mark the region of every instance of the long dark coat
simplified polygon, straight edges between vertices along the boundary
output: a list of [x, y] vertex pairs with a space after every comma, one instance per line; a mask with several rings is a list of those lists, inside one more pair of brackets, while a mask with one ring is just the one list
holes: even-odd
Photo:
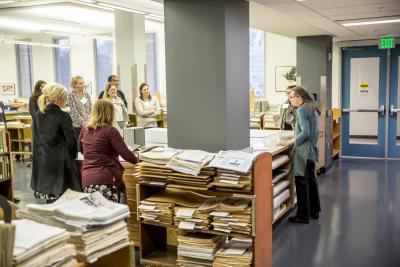
[[33, 119], [33, 154], [31, 187], [34, 191], [46, 194], [50, 194], [61, 195], [68, 188], [81, 192], [81, 185], [80, 176], [76, 164], [75, 159], [77, 155], [77, 142], [71, 118], [69, 114], [61, 110], [57, 105], [49, 104], [46, 108], [44, 113], [37, 111]]

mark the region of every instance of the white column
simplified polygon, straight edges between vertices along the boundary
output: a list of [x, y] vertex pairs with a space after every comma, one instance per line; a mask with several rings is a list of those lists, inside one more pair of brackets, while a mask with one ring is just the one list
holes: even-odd
[[140, 84], [145, 81], [144, 69], [146, 62], [146, 57], [145, 42], [146, 38], [145, 31], [145, 20], [144, 15], [140, 15], [129, 12], [116, 10], [115, 13], [115, 38], [117, 73], [120, 80], [120, 88], [125, 94], [128, 105], [128, 111], [132, 113], [134, 100], [138, 93], [138, 89]]

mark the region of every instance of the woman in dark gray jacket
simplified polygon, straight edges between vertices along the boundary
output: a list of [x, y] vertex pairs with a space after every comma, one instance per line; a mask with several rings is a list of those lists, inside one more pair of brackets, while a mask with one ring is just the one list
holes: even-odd
[[315, 174], [315, 163], [318, 159], [318, 151], [317, 147], [318, 135], [318, 117], [321, 113], [316, 103], [307, 90], [301, 87], [297, 87], [291, 92], [290, 99], [293, 106], [298, 107], [296, 117], [295, 131], [293, 167], [293, 174], [295, 178], [296, 189], [298, 204], [297, 212], [296, 216], [290, 217], [288, 221], [295, 223], [308, 223], [310, 217], [314, 219], [319, 219], [320, 204], [317, 180]]
[[79, 173], [76, 166], [75, 159], [77, 155], [77, 142], [70, 115], [62, 110], [65, 106], [67, 99], [66, 89], [61, 84], [49, 84], [44, 87], [43, 92], [38, 101], [40, 111], [36, 113], [33, 120], [33, 156], [31, 186], [35, 193], [35, 197], [45, 199], [49, 202], [56, 200], [68, 188], [81, 192], [81, 185]]

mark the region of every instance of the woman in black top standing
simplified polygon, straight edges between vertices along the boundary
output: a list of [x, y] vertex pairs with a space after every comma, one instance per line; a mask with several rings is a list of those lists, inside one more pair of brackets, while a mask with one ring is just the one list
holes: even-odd
[[65, 190], [69, 188], [76, 191], [81, 191], [81, 185], [79, 173], [75, 161], [77, 154], [77, 142], [71, 118], [69, 114], [61, 109], [65, 108], [67, 100], [67, 93], [65, 87], [60, 84], [47, 84], [43, 89], [43, 93], [38, 99], [39, 111], [34, 115], [33, 122], [33, 158], [31, 186], [35, 193], [35, 197], [45, 199], [49, 202], [56, 200]]
[[42, 80], [38, 80], [35, 85], [34, 90], [29, 100], [29, 111], [32, 118], [32, 120], [35, 114], [39, 109], [38, 102], [40, 95], [42, 95], [42, 91], [44, 87], [46, 84], [46, 82]]

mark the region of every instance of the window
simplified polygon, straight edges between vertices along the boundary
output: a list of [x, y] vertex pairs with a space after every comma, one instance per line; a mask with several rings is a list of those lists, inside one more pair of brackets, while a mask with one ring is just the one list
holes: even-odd
[[105, 85], [108, 81], [108, 76], [112, 74], [112, 60], [113, 48], [113, 44], [111, 40], [100, 39], [96, 39], [95, 42], [96, 64], [96, 70], [97, 92], [98, 94], [103, 91]]
[[250, 87], [254, 89], [254, 95], [257, 97], [265, 97], [265, 36], [264, 31], [259, 30], [250, 28], [249, 44], [250, 62]]
[[56, 82], [62, 84], [68, 89], [69, 89], [70, 85], [70, 76], [71, 78], [70, 69], [70, 42], [69, 38], [61, 38], [57, 39], [54, 39], [54, 43], [61, 46], [66, 46], [64, 47], [59, 47], [55, 48], [55, 56], [56, 76]]
[[149, 85], [152, 94], [154, 94], [159, 91], [158, 86], [158, 73], [157, 75], [158, 68], [157, 47], [157, 37], [156, 33], [146, 33], [146, 51], [147, 73], [147, 82]]
[[16, 46], [17, 68], [19, 87], [19, 96], [22, 97], [28, 97], [31, 95], [32, 89], [32, 63], [31, 50], [31, 46], [27, 45], [17, 44]]

